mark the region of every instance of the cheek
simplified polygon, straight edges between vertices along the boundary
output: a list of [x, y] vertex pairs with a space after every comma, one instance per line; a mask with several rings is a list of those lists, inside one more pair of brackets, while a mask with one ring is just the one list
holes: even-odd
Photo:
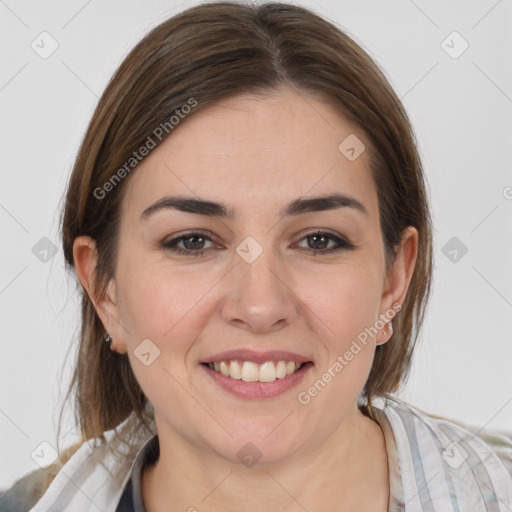
[[379, 284], [379, 275], [372, 270], [371, 265], [362, 263], [340, 266], [334, 273], [331, 268], [322, 273], [318, 273], [303, 284], [301, 294], [307, 298], [309, 306], [325, 324], [326, 331], [331, 335], [332, 342], [341, 349], [347, 341], [374, 324], [378, 318], [378, 314], [382, 290]]
[[357, 398], [366, 381], [373, 361], [375, 346], [373, 329], [378, 318], [381, 290], [378, 285], [379, 275], [371, 271], [372, 267], [369, 263], [365, 264], [361, 263], [344, 266], [324, 276], [317, 274], [301, 292], [305, 294], [308, 288], [308, 305], [319, 319], [317, 333], [322, 333], [320, 340], [324, 350], [318, 366], [321, 381], [307, 383], [315, 388], [306, 393], [312, 398], [317, 393], [322, 395], [317, 404], [345, 401], [349, 403]]
[[151, 264], [134, 268], [126, 268], [123, 272], [119, 272], [119, 276], [124, 276], [120, 288], [120, 315], [127, 323], [131, 343], [136, 342], [138, 338], [154, 338], [157, 343], [173, 337], [173, 333], [182, 329], [182, 325], [186, 324], [190, 328], [188, 317], [194, 315], [200, 308], [200, 303], [207, 293], [210, 287], [205, 275], [200, 276], [185, 269], [174, 269], [162, 263], [155, 265]]
[[303, 385], [297, 400], [305, 406], [305, 410], [315, 413], [328, 425], [338, 424], [351, 406], [355, 403], [365, 384], [372, 366], [375, 348], [374, 333], [371, 329], [378, 318], [379, 295], [376, 291], [374, 280], [366, 273], [355, 272], [352, 266], [351, 271], [332, 282], [326, 292], [311, 297], [311, 303], [314, 311], [322, 321], [324, 335], [319, 339], [324, 348], [314, 377]]
[[[201, 284], [188, 272], [177, 272], [166, 266], [155, 266], [147, 265], [144, 269], [141, 265], [135, 273], [132, 269], [118, 274], [125, 276], [120, 287], [121, 296], [120, 307], [121, 320], [126, 326], [126, 342], [131, 365], [136, 378], [144, 392], [153, 404], [164, 407], [170, 396], [181, 397], [180, 387], [187, 384], [186, 358], [191, 347], [203, 328], [204, 304], [201, 300], [209, 288], [203, 277]], [[149, 353], [147, 366], [141, 358], [143, 353]], [[181, 398], [186, 401], [186, 395]]]

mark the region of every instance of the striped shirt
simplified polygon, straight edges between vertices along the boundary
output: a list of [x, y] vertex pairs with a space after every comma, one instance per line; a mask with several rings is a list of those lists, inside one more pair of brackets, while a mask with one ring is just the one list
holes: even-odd
[[420, 511], [437, 512], [510, 512], [512, 508], [512, 434], [505, 435], [480, 431], [466, 425], [462, 426], [450, 420], [425, 413], [416, 408], [398, 400], [392, 400], [380, 411], [378, 420], [384, 433], [388, 456], [391, 488], [389, 512], [401, 511], [412, 512]]
[[[512, 435], [481, 430], [430, 414], [393, 397], [376, 407], [376, 420], [383, 431], [388, 459], [390, 490], [389, 512], [512, 512]], [[155, 462], [158, 457], [158, 440], [155, 429], [151, 432], [141, 428], [130, 436], [130, 445], [122, 442], [116, 432], [123, 428], [124, 422], [115, 430], [104, 433], [108, 442], [98, 445], [92, 440], [84, 442], [61, 469], [37, 504], [27, 498], [44, 476], [44, 469], [38, 470], [20, 480], [8, 491], [0, 494], [0, 511], [5, 512], [76, 512], [85, 510], [99, 512], [145, 512], [140, 491], [141, 475], [145, 465]], [[124, 456], [115, 455], [120, 451]]]

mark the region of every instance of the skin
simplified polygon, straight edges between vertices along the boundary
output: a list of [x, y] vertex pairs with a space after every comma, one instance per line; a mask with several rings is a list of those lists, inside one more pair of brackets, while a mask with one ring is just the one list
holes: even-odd
[[[387, 342], [391, 334], [384, 328], [305, 406], [297, 401], [298, 392], [308, 390], [361, 333], [396, 303], [402, 304], [413, 272], [417, 253], [417, 231], [411, 227], [404, 229], [400, 251], [390, 271], [386, 273], [376, 187], [370, 173], [367, 150], [351, 162], [337, 148], [349, 134], [354, 134], [369, 147], [369, 140], [358, 126], [338, 115], [328, 103], [313, 95], [282, 89], [267, 96], [239, 95], [196, 112], [182, 122], [165, 142], [146, 157], [130, 177], [122, 207], [118, 258], [115, 275], [104, 298], [96, 300], [91, 293], [96, 259], [94, 240], [79, 236], [73, 245], [77, 274], [90, 295], [106, 329], [113, 337], [111, 349], [128, 356], [137, 379], [153, 406], [160, 445], [160, 460], [142, 474], [142, 495], [147, 512], [167, 510], [170, 502], [179, 510], [252, 511], [388, 510], [389, 481], [385, 442], [379, 425], [361, 413], [355, 403], [368, 377], [376, 345]], [[277, 398], [261, 400], [237, 398], [215, 385], [198, 362], [223, 350], [243, 347], [259, 351], [282, 349], [305, 355], [315, 365], [301, 384]], [[234, 221], [167, 209], [141, 221], [141, 212], [160, 198], [171, 193], [222, 202], [236, 210]], [[292, 200], [335, 192], [347, 193], [365, 205], [369, 216], [347, 207], [280, 218], [279, 211]], [[157, 245], [189, 229], [211, 231], [216, 238], [194, 247], [195, 240], [187, 239], [188, 247], [205, 251], [199, 256], [179, 255]], [[306, 254], [307, 250], [326, 247], [306, 236], [312, 228], [324, 229], [347, 239], [357, 247], [328, 254]], [[246, 263], [235, 250], [247, 236], [252, 236], [264, 251], [253, 263]], [[136, 358], [133, 351], [147, 337], [160, 349], [160, 355], [147, 367]], [[259, 462], [250, 468], [240, 463], [236, 453], [249, 441], [263, 454]], [[330, 238], [329, 248], [337, 244]]]

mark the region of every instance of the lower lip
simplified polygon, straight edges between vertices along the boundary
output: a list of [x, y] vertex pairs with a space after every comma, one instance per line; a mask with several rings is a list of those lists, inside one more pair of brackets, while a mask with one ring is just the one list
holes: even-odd
[[313, 363], [309, 362], [303, 365], [298, 371], [281, 379], [277, 379], [272, 382], [263, 383], [258, 381], [254, 382], [246, 382], [239, 379], [235, 379], [227, 377], [203, 364], [200, 365], [206, 372], [220, 387], [234, 395], [241, 398], [247, 398], [260, 399], [277, 397], [294, 387], [298, 385], [313, 366]]

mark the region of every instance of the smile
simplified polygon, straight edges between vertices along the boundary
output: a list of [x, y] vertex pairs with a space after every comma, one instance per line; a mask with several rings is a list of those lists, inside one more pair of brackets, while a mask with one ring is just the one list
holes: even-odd
[[203, 363], [199, 365], [205, 371], [209, 378], [223, 390], [239, 398], [248, 399], [267, 399], [274, 398], [298, 386], [305, 376], [315, 365], [310, 361], [301, 363], [292, 361], [269, 361], [259, 364], [249, 361], [231, 360], [217, 362]]
[[208, 363], [209, 368], [227, 377], [234, 379], [241, 380], [245, 382], [255, 382], [257, 381], [266, 383], [275, 381], [277, 379], [282, 379], [300, 369], [303, 363], [282, 360], [278, 361], [267, 361], [261, 364], [250, 361], [227, 360], [229, 361], [212, 362]]

